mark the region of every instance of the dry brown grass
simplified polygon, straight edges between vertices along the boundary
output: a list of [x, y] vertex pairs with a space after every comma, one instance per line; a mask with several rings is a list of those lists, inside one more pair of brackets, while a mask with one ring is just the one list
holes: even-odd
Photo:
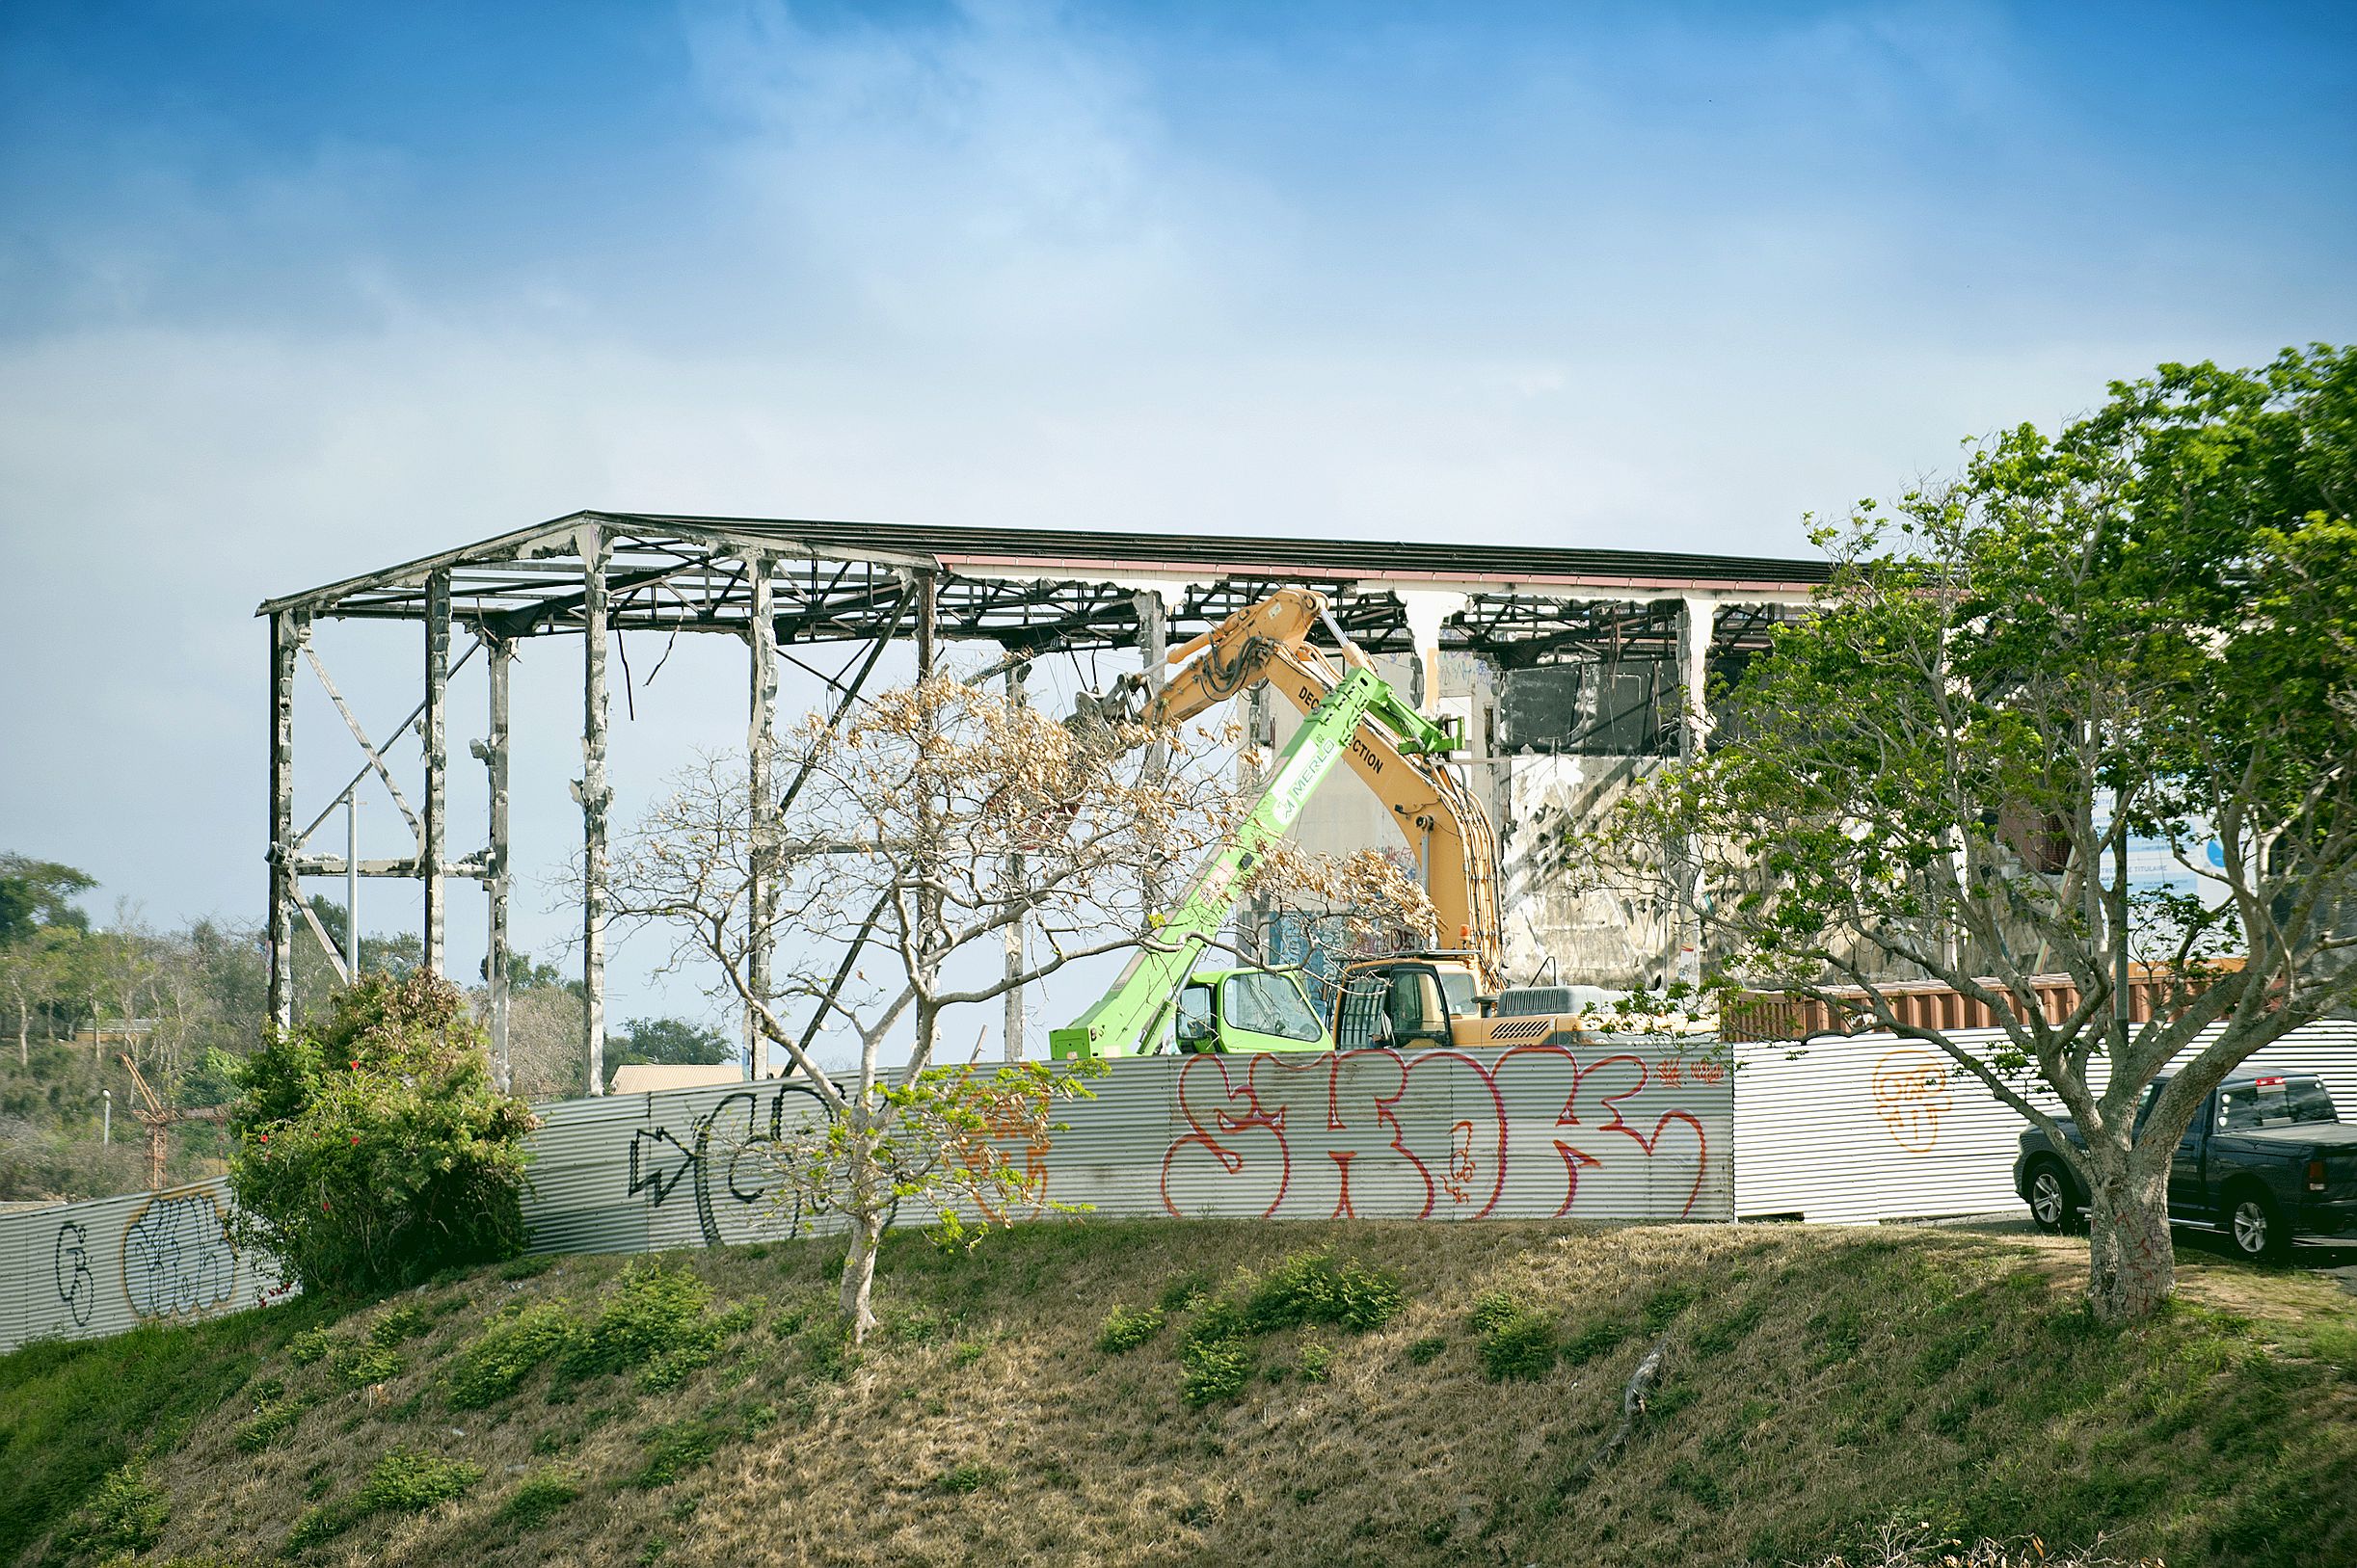
[[[661, 1394], [606, 1374], [552, 1397], [547, 1369], [490, 1410], [454, 1412], [438, 1382], [446, 1358], [510, 1303], [592, 1300], [622, 1261], [578, 1258], [527, 1280], [485, 1275], [393, 1299], [336, 1328], [355, 1340], [388, 1310], [424, 1306], [432, 1327], [399, 1345], [409, 1366], [374, 1395], [335, 1385], [332, 1357], [299, 1369], [281, 1355], [256, 1375], [322, 1398], [275, 1448], [249, 1454], [234, 1440], [250, 1393], [148, 1469], [175, 1501], [160, 1557], [228, 1553], [273, 1556], [310, 1502], [349, 1496], [388, 1449], [408, 1446], [481, 1465], [487, 1477], [469, 1496], [420, 1516], [375, 1516], [307, 1562], [639, 1563], [1782, 1563], [1858, 1553], [1885, 1524], [1926, 1518], [1964, 1540], [2041, 1533], [2057, 1555], [2108, 1529], [2123, 1556], [2165, 1548], [2169, 1562], [2324, 1560], [2275, 1556], [2234, 1477], [2357, 1465], [2350, 1385], [2265, 1349], [2321, 1314], [2349, 1314], [2328, 1286], [2218, 1265], [2187, 1269], [2187, 1296], [2261, 1321], [2254, 1331], [2203, 1312], [2111, 1342], [2072, 1327], [2073, 1262], [2063, 1244], [1930, 1230], [1164, 1222], [1021, 1230], [954, 1259], [896, 1237], [881, 1281], [888, 1331], [855, 1365], [834, 1369], [822, 1318], [833, 1259], [816, 1243], [679, 1255], [727, 1300], [759, 1303], [761, 1319], [713, 1365]], [[1309, 1247], [1398, 1270], [1407, 1307], [1375, 1333], [1296, 1328], [1254, 1342], [1261, 1374], [1239, 1399], [1193, 1410], [1182, 1400], [1175, 1345], [1185, 1314], [1141, 1348], [1111, 1355], [1095, 1343], [1110, 1306], [1144, 1307], [1184, 1271], [1264, 1270]], [[1621, 1389], [1651, 1335], [1529, 1381], [1491, 1382], [1466, 1320], [1476, 1295], [1502, 1289], [1555, 1318], [1565, 1339], [1596, 1321], [1631, 1323], [1673, 1288], [1695, 1298], [1672, 1318], [1663, 1389], [1625, 1450], [1590, 1480], [1576, 1470], [1617, 1422]], [[712, 1432], [711, 1456], [665, 1484], [639, 1486], [657, 1430], [683, 1422]], [[580, 1494], [527, 1529], [500, 1515], [528, 1479], [555, 1472]], [[2295, 1427], [2292, 1449], [2214, 1419], [2255, 1377], [2271, 1421]], [[1326, 1382], [1289, 1373], [1304, 1342], [1331, 1349]], [[2357, 1543], [2357, 1523], [2308, 1519], [2310, 1544]]]

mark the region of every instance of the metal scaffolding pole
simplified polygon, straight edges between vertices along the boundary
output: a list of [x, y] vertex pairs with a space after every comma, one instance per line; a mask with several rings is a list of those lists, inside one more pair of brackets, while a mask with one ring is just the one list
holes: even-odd
[[[1020, 1062], [1024, 1055], [1025, 1038], [1023, 987], [1011, 984], [1004, 995], [1003, 1056], [1009, 1063]], [[1004, 976], [1011, 982], [1024, 971], [1026, 923], [1019, 906], [1016, 916], [1004, 928]], [[1016, 708], [1025, 705], [1029, 662], [1011, 665], [1004, 678], [1008, 704]], [[1026, 857], [1018, 849], [1007, 857], [1005, 872], [1010, 897], [1022, 897], [1027, 874]]]
[[426, 972], [439, 976], [444, 972], [446, 907], [447, 776], [447, 688], [451, 611], [449, 571], [445, 569], [428, 573], [425, 611], [425, 705], [423, 719], [424, 796], [418, 869], [423, 888], [423, 957]]
[[269, 964], [268, 1003], [270, 1023], [280, 1031], [291, 1030], [293, 1021], [292, 912], [297, 901], [296, 852], [293, 818], [293, 724], [295, 670], [298, 651], [308, 629], [308, 619], [295, 612], [281, 611], [271, 617], [271, 696], [270, 700], [268, 897], [266, 925]]
[[[749, 618], [750, 683], [748, 745], [750, 865], [746, 919], [748, 923], [748, 980], [755, 995], [766, 1000], [770, 997], [772, 974], [772, 936], [777, 896], [775, 860], [780, 811], [774, 784], [775, 745], [774, 709], [780, 678], [775, 625], [774, 559], [759, 552], [746, 558], [752, 599]], [[757, 1025], [755, 1007], [748, 1001], [741, 1019], [747, 1076], [764, 1076], [766, 1047]]]
[[609, 611], [607, 582], [609, 545], [603, 529], [587, 525], [580, 533], [584, 578], [584, 678], [583, 776], [576, 788], [583, 814], [583, 973], [585, 1003], [584, 1041], [590, 1096], [604, 1094], [603, 1059], [606, 887], [608, 873], [607, 814], [612, 800], [605, 774], [608, 718], [606, 649]]
[[514, 648], [508, 639], [496, 639], [488, 643], [489, 719], [487, 738], [475, 749], [488, 770], [488, 841], [484, 868], [489, 914], [485, 969], [490, 1000], [490, 1025], [495, 1081], [501, 1092], [513, 1092], [509, 1038], [510, 893], [509, 788], [511, 675]]

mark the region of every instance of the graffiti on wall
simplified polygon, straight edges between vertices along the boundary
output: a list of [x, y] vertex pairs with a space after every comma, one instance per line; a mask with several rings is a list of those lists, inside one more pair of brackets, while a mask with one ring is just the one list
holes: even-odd
[[1874, 1111], [1894, 1143], [1904, 1151], [1916, 1154], [1930, 1153], [1938, 1144], [1941, 1116], [1954, 1108], [1948, 1063], [1927, 1050], [1911, 1047], [1890, 1050], [1878, 1061], [1872, 1073], [1870, 1090]]
[[60, 1303], [76, 1327], [88, 1326], [95, 1302], [97, 1287], [89, 1260], [89, 1237], [87, 1226], [69, 1219], [59, 1227], [53, 1248], [53, 1274]]
[[1269, 1217], [1483, 1217], [1494, 1212], [1572, 1216], [1585, 1212], [1690, 1214], [1701, 1190], [1710, 1151], [1701, 1120], [1676, 1107], [1649, 1117], [1625, 1108], [1654, 1078], [1643, 1057], [1618, 1051], [1582, 1062], [1570, 1049], [1547, 1043], [1505, 1050], [1488, 1065], [1455, 1050], [1404, 1055], [1382, 1049], [1314, 1055], [1194, 1056], [1182, 1065], [1177, 1077], [1177, 1122], [1184, 1128], [1164, 1152], [1162, 1204], [1170, 1214], [1257, 1212]]
[[123, 1287], [133, 1314], [142, 1320], [196, 1316], [227, 1307], [235, 1291], [239, 1257], [229, 1236], [228, 1210], [213, 1192], [200, 1191], [155, 1195], [140, 1207], [123, 1229], [121, 1257]]
[[[723, 1244], [723, 1214], [749, 1210], [768, 1198], [790, 1124], [796, 1128], [831, 1119], [832, 1113], [812, 1087], [797, 1083], [777, 1083], [732, 1092], [706, 1113], [690, 1119], [683, 1138], [662, 1126], [634, 1129], [629, 1147], [629, 1195], [646, 1194], [650, 1206], [659, 1209], [684, 1183], [692, 1199], [701, 1236], [707, 1246]], [[773, 1218], [781, 1235], [798, 1236], [806, 1217], [825, 1208], [807, 1192], [783, 1193]]]

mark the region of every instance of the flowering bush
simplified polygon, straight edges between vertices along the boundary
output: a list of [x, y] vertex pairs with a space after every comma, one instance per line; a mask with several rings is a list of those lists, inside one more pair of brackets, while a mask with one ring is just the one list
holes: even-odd
[[513, 1257], [522, 1246], [523, 1138], [536, 1123], [524, 1103], [494, 1090], [483, 1039], [457, 989], [436, 976], [376, 973], [337, 995], [329, 1019], [273, 1038], [232, 1071], [241, 1095], [232, 1110], [229, 1180], [242, 1212], [239, 1238], [271, 1249], [311, 1293], [355, 1295], [416, 1282], [445, 1267]]

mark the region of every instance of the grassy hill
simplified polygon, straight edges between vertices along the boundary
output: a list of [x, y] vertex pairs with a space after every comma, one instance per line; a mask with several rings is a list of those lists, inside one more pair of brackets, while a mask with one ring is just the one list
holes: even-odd
[[[766, 1562], [1785, 1563], [1855, 1551], [1886, 1525], [2081, 1548], [2184, 1563], [2357, 1563], [2357, 1311], [2324, 1281], [2191, 1262], [2182, 1305], [2160, 1323], [2113, 1336], [2079, 1313], [2072, 1247], [1941, 1230], [1163, 1222], [1024, 1228], [957, 1257], [896, 1236], [880, 1277], [886, 1331], [861, 1355], [845, 1354], [828, 1310], [833, 1255], [822, 1243], [509, 1264], [335, 1315], [304, 1303], [189, 1329], [29, 1348], [0, 1362], [0, 1562], [238, 1561], [660, 1564]], [[1594, 1466], [1641, 1356], [1667, 1340], [1660, 1379], [1624, 1447]]]

